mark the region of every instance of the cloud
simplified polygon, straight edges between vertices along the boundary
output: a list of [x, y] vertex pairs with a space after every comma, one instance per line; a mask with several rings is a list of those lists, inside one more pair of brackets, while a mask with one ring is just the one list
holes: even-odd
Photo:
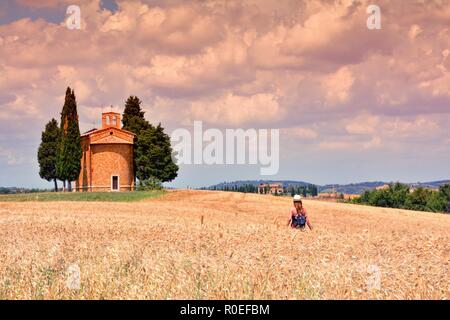
[[355, 80], [351, 71], [348, 67], [342, 67], [334, 73], [325, 77], [322, 81], [323, 90], [326, 92], [326, 102], [331, 105], [344, 103], [348, 101], [350, 93], [350, 91]]
[[419, 34], [423, 32], [423, 31], [419, 25], [415, 24], [413, 25], [412, 25], [409, 31], [408, 35], [410, 39], [410, 40], [414, 40]]
[[16, 150], [7, 149], [0, 147], [0, 163], [3, 162], [10, 166], [17, 166], [23, 164], [27, 161], [26, 157], [23, 155], [17, 154]]
[[229, 94], [225, 97], [220, 97], [210, 101], [197, 101], [192, 103], [189, 114], [192, 120], [204, 120], [212, 124], [220, 126], [224, 126], [228, 125], [233, 126], [257, 124], [268, 124], [283, 117], [283, 112], [280, 107], [276, 96], [269, 94], [258, 94], [247, 97]]
[[361, 113], [353, 118], [340, 121], [335, 127], [343, 126], [343, 131], [337, 130], [320, 141], [318, 148], [328, 150], [349, 150], [358, 151], [379, 148], [384, 148], [393, 151], [409, 147], [410, 145], [428, 143], [428, 147], [436, 143], [436, 139], [444, 141], [450, 134], [446, 129], [446, 121], [450, 120], [450, 114], [444, 117], [440, 116], [393, 117], [381, 116], [376, 116], [366, 113]]
[[61, 4], [61, 1], [59, 0], [17, 0], [17, 3], [21, 5], [29, 7], [42, 8], [50, 8], [55, 7]]
[[382, 141], [380, 137], [375, 136], [367, 140], [361, 140], [361, 141], [349, 139], [345, 140], [337, 140], [323, 141], [319, 143], [319, 149], [335, 151], [342, 151], [359, 152], [367, 150], [372, 149], [378, 148], [382, 146]]
[[396, 139], [403, 139], [407, 138], [414, 139], [424, 138], [433, 139], [445, 135], [445, 128], [432, 119], [423, 116], [419, 116], [414, 119], [410, 120], [396, 119], [390, 119], [383, 123], [380, 130], [383, 130], [384, 134]]
[[282, 135], [296, 138], [305, 139], [314, 139], [318, 137], [318, 133], [314, 130], [310, 128], [300, 127], [296, 127], [292, 128], [285, 128], [280, 131]]
[[[377, 2], [382, 10], [382, 30], [368, 30], [366, 25], [368, 1], [218, 1], [210, 2], [162, 1], [117, 1], [117, 10], [110, 11], [102, 7], [100, 1], [77, 1], [81, 8], [82, 30], [69, 30], [65, 27], [63, 14], [57, 24], [47, 20], [50, 13], [59, 18], [61, 9], [71, 1], [33, 1], [19, 0], [19, 9], [30, 7], [33, 12], [46, 11], [41, 17], [20, 18], [0, 26], [0, 130], [2, 134], [8, 133], [13, 141], [21, 135], [35, 136], [52, 116], [58, 119], [67, 85], [73, 87], [76, 93], [82, 129], [89, 129], [103, 108], [112, 105], [120, 111], [128, 95], [139, 95], [151, 121], [162, 121], [165, 127], [172, 128], [192, 124], [192, 120], [203, 120], [213, 127], [255, 127], [282, 128], [282, 140], [292, 136], [292, 143], [309, 140], [317, 150], [394, 150], [406, 142], [411, 149], [446, 150], [449, 137], [444, 124], [450, 113], [450, 30], [448, 26], [450, 7], [449, 1], [411, 1], [407, 3], [382, 0]], [[2, 141], [0, 146], [11, 148]]]
[[376, 132], [380, 121], [379, 117], [368, 114], [362, 114], [349, 121], [345, 127], [346, 131], [350, 134], [364, 135], [365, 134], [372, 134]]
[[319, 147], [320, 149], [331, 150], [337, 150], [354, 149], [355, 145], [351, 142], [347, 141], [322, 141], [321, 143], [320, 141]]

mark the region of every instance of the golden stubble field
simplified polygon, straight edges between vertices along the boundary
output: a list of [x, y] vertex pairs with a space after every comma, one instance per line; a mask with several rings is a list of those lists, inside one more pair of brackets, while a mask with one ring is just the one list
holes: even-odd
[[450, 215], [368, 207], [310, 200], [303, 201], [315, 228], [312, 232], [292, 230], [286, 227], [291, 202], [289, 198], [208, 191], [171, 191], [159, 199], [130, 203], [73, 202], [44, 202], [0, 203], [0, 299], [449, 299]]

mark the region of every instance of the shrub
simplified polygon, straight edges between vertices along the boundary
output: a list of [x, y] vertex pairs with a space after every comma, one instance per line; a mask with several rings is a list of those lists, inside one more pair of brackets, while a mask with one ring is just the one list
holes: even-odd
[[428, 211], [437, 212], [443, 212], [448, 211], [447, 204], [448, 206], [448, 201], [443, 192], [433, 191], [429, 196], [427, 200], [426, 207]]
[[450, 212], [450, 184], [444, 184], [446, 185], [442, 185], [439, 189], [439, 192], [442, 194], [443, 200], [445, 204], [445, 210], [446, 212]]
[[157, 190], [161, 190], [162, 188], [162, 184], [160, 180], [156, 178], [151, 177], [148, 179], [140, 180], [138, 185], [137, 188], [138, 191], [144, 191]]
[[350, 202], [382, 207], [399, 208], [413, 210], [439, 212], [450, 212], [450, 184], [444, 185], [440, 187], [439, 191], [435, 191], [422, 188], [418, 188], [412, 192], [409, 192], [409, 186], [399, 183], [389, 184], [389, 188], [381, 190], [367, 190], [358, 198], [351, 200], [353, 201]]
[[431, 191], [423, 188], [418, 188], [408, 195], [405, 202], [405, 208], [407, 209], [414, 210], [427, 211], [427, 201], [431, 194]]

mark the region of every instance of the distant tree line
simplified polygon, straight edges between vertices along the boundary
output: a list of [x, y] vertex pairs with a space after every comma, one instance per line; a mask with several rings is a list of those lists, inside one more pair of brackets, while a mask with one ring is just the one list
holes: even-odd
[[[296, 193], [305, 197], [310, 196], [318, 196], [318, 189], [316, 185], [310, 184], [305, 186], [299, 185], [290, 185], [283, 189], [285, 194], [289, 194], [293, 197]], [[258, 193], [258, 186], [253, 184], [244, 184], [240, 185], [234, 184], [225, 184], [219, 187], [215, 186], [207, 189], [212, 190], [216, 190], [236, 192], [249, 193]], [[270, 192], [270, 188], [266, 187], [263, 191], [263, 193], [267, 194]], [[205, 187], [201, 189], [206, 189]]]
[[[61, 113], [61, 119], [60, 124], [53, 118], [47, 123], [41, 137], [41, 141], [38, 151], [39, 174], [41, 178], [54, 182], [54, 190], [58, 191], [57, 180], [63, 181], [64, 190], [71, 191], [72, 183], [78, 178], [81, 168], [82, 151], [76, 99], [74, 91], [69, 86], [66, 91], [65, 100]], [[134, 143], [134, 161], [135, 179], [139, 179], [141, 190], [153, 187], [159, 188], [162, 182], [171, 181], [177, 177], [178, 167], [172, 160], [172, 150], [169, 137], [160, 123], [155, 127], [144, 118], [144, 112], [140, 109], [141, 102], [137, 96], [130, 96], [125, 103], [125, 108], [122, 119], [123, 129], [133, 132], [136, 136]]]
[[10, 194], [29, 193], [36, 193], [41, 192], [52, 191], [47, 189], [33, 188], [26, 188], [8, 187], [0, 187], [0, 194]]
[[[226, 184], [221, 187], [214, 186], [208, 189], [211, 190], [229, 191], [233, 192], [252, 193], [257, 193], [258, 189], [255, 185], [251, 184], [237, 185], [232, 185]], [[203, 188], [201, 189], [205, 189], [207, 188]]]
[[358, 198], [351, 200], [351, 202], [361, 204], [384, 207], [435, 212], [450, 212], [450, 184], [443, 185], [437, 190], [431, 190], [420, 187], [410, 192], [409, 186], [401, 183], [394, 183], [389, 185], [389, 188], [378, 190], [367, 190]]
[[288, 193], [292, 196], [296, 195], [296, 194], [300, 195], [304, 197], [310, 196], [314, 196], [313, 197], [318, 195], [318, 188], [317, 186], [313, 184], [308, 184], [310, 185], [302, 186], [304, 185], [300, 185], [294, 186], [296, 185], [291, 185], [287, 187], [287, 193]]

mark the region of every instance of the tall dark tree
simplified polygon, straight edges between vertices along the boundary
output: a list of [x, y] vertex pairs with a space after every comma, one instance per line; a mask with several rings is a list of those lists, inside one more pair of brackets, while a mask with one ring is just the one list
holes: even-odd
[[82, 151], [80, 138], [80, 134], [77, 110], [76, 99], [73, 89], [72, 91], [69, 86], [66, 91], [65, 102], [61, 114], [61, 125], [60, 129], [61, 135], [57, 159], [57, 175], [59, 179], [64, 181], [67, 180], [68, 184], [68, 190], [71, 191], [71, 182], [78, 178], [81, 168], [81, 163]]
[[137, 135], [142, 129], [146, 129], [148, 127], [149, 123], [145, 120], [144, 115], [145, 112], [141, 110], [141, 101], [138, 97], [134, 96], [130, 96], [127, 100], [125, 104], [125, 108], [123, 113], [122, 120], [123, 128], [132, 132]]
[[170, 137], [165, 133], [163, 127], [159, 124], [156, 128], [144, 118], [144, 112], [141, 108], [141, 100], [135, 96], [130, 96], [125, 103], [125, 109], [122, 117], [123, 129], [133, 132], [136, 136], [134, 143], [134, 161], [135, 177], [141, 181], [152, 178], [158, 179], [162, 182], [171, 181], [177, 176], [178, 166], [172, 160], [172, 150], [170, 142]]
[[56, 164], [57, 160], [57, 155], [59, 143], [60, 132], [57, 121], [55, 119], [51, 119], [46, 125], [44, 131], [42, 132], [41, 143], [38, 150], [38, 161], [40, 169], [39, 173], [40, 177], [48, 181], [54, 181], [54, 185], [55, 193], [58, 189], [57, 182]]
[[136, 172], [138, 180], [145, 180], [151, 178], [155, 178], [163, 182], [171, 181], [177, 177], [178, 167], [173, 161], [172, 156], [172, 148], [170, 142], [170, 137], [165, 132], [160, 123], [158, 126], [145, 129], [139, 134], [136, 152]]
[[139, 144], [138, 139], [141, 132], [147, 129], [152, 129], [151, 125], [144, 117], [144, 112], [141, 108], [141, 101], [138, 97], [134, 96], [130, 96], [125, 103], [125, 107], [124, 111], [122, 115], [122, 119], [123, 129], [127, 130], [135, 134], [134, 145], [134, 169], [135, 185], [136, 183], [136, 177], [138, 177], [137, 170], [137, 165], [136, 161], [137, 155], [140, 155], [138, 149]]
[[315, 197], [318, 195], [318, 189], [316, 185], [314, 185], [313, 188], [312, 196]]
[[306, 187], [303, 187], [302, 189], [302, 193], [301, 193], [303, 197], [306, 197], [307, 195], [307, 191]]

